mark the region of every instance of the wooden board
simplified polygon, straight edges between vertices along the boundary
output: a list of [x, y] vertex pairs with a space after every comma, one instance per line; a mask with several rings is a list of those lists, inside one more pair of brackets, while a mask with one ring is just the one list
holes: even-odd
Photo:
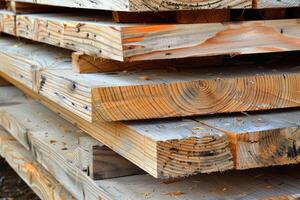
[[[294, 164], [299, 163], [299, 153], [292, 150], [299, 147], [299, 133], [294, 131], [298, 128], [298, 121], [283, 122], [278, 125], [270, 119], [274, 114], [255, 115], [246, 117], [237, 116], [214, 118], [205, 118], [181, 119], [169, 121], [129, 122], [122, 124], [111, 124], [107, 123], [95, 124], [88, 124], [84, 121], [80, 120], [64, 110], [45, 100], [42, 100], [45, 104], [76, 124], [91, 135], [103, 142], [123, 156], [137, 164], [155, 177], [177, 177], [183, 175], [176, 170], [183, 169], [186, 174], [188, 169], [190, 173], [196, 173], [193, 168], [198, 166], [202, 173], [227, 170], [225, 169], [240, 169], [260, 167], [264, 166]], [[276, 118], [299, 119], [300, 112], [283, 112]], [[157, 159], [157, 172], [153, 172], [151, 168], [155, 161], [152, 159]], [[233, 159], [235, 166], [231, 163], [231, 155], [233, 155]], [[186, 138], [178, 141], [175, 137]], [[144, 141], [142, 146], [139, 146], [139, 141]], [[230, 130], [230, 126], [235, 127], [235, 130]], [[265, 146], [272, 147], [269, 151]], [[151, 156], [152, 152], [159, 153]], [[196, 165], [198, 159], [202, 160]], [[192, 144], [191, 149], [187, 144]], [[195, 150], [197, 142], [197, 153]], [[184, 164], [185, 161], [191, 164]], [[231, 154], [229, 151], [229, 146], [231, 149]], [[215, 123], [214, 127], [211, 123]], [[156, 144], [152, 142], [156, 140]], [[187, 153], [187, 157], [183, 156]], [[150, 146], [153, 146], [151, 151]]]
[[[102, 188], [112, 195], [113, 199], [118, 199], [125, 198], [135, 200], [148, 199], [152, 200], [156, 199], [167, 200], [177, 199], [184, 200], [186, 199], [195, 200], [200, 198], [205, 200], [220, 199], [225, 197], [233, 199], [295, 199], [299, 197], [299, 174], [298, 176], [299, 166], [294, 167], [276, 168], [255, 170], [238, 172], [230, 172], [219, 174], [216, 173], [208, 175], [195, 176], [188, 179], [164, 181], [156, 180], [147, 175], [134, 176], [97, 181], [98, 188]], [[60, 184], [34, 160], [33, 156], [9, 135], [3, 131], [0, 131], [1, 155], [5, 157], [10, 164], [29, 185], [40, 195], [41, 199], [73, 199], [70, 194], [64, 190]]]
[[245, 169], [268, 166], [277, 165], [295, 164], [300, 162], [300, 142], [299, 119], [300, 113], [298, 109], [297, 111], [286, 111], [264, 114], [254, 114], [240, 115], [225, 117], [213, 117], [210, 119], [201, 119], [200, 122], [206, 125], [224, 132], [229, 138], [231, 147], [235, 162], [235, 169]]
[[[22, 97], [3, 100], [0, 109], [1, 116], [0, 121], [1, 125], [5, 128], [27, 149], [31, 149], [35, 151], [43, 153], [42, 149], [48, 152], [56, 153], [65, 158], [65, 161], [77, 167], [80, 171], [94, 179], [98, 179], [111, 178], [139, 174], [144, 173], [140, 169], [125, 159], [105, 147], [94, 139], [90, 137], [71, 124], [66, 121], [35, 101], [25, 99], [20, 103]], [[1, 90], [4, 94], [8, 90]], [[112, 162], [111, 158], [115, 158]]]
[[233, 1], [227, 0], [221, 0], [220, 2], [216, 2], [211, 0], [194, 0], [189, 2], [182, 0], [174, 0], [176, 1], [168, 0], [165, 1], [161, 0], [152, 0], [148, 1], [138, 0], [114, 0], [110, 1], [104, 0], [98, 0], [91, 2], [87, 0], [81, 0], [77, 1], [73, 0], [67, 0], [63, 2], [55, 0], [15, 0], [15, 2], [21, 2], [34, 3], [48, 5], [60, 6], [76, 8], [101, 9], [100, 10], [126, 11], [133, 11], [137, 12], [144, 11], [156, 11], [177, 10], [202, 9], [225, 8], [249, 8], [252, 4], [252, 0], [237, 0]]
[[72, 55], [72, 68], [74, 72], [85, 74], [84, 73], [110, 72], [123, 72], [135, 70], [148, 69], [156, 69], [154, 68], [161, 69], [163, 68], [168, 69], [181, 68], [192, 67], [205, 67], [219, 65], [223, 64], [223, 56], [216, 56], [196, 58], [176, 59], [161, 60], [147, 61], [127, 62], [123, 62], [106, 59], [98, 57], [92, 57], [79, 52], [73, 52]]
[[279, 0], [281, 1], [275, 0], [254, 0], [253, 2], [253, 6], [256, 8], [274, 8], [279, 7], [283, 8], [292, 7], [298, 7], [300, 6], [300, 2], [297, 0]]
[[286, 64], [281, 66], [274, 63], [272, 66], [266, 66], [265, 68], [253, 66], [245, 66], [242, 68], [228, 67], [227, 72], [220, 73], [215, 69], [189, 69], [177, 71], [171, 70], [163, 70], [131, 72], [114, 74], [85, 74], [79, 75], [69, 70], [45, 70], [41, 72], [40, 87], [39, 92], [46, 97], [64, 106], [72, 112], [89, 121], [113, 121], [160, 118], [187, 116], [246, 111], [274, 109], [279, 108], [295, 107], [299, 106], [298, 99], [298, 80], [300, 76], [297, 66], [293, 66]]
[[190, 24], [120, 24], [112, 22], [102, 17], [89, 17], [77, 15], [65, 14], [33, 14], [29, 15], [17, 15], [17, 36], [26, 38], [72, 50], [81, 52], [91, 56], [98, 57], [107, 58], [120, 61], [135, 61], [178, 58], [212, 56], [213, 55], [228, 55], [291, 51], [300, 49], [299, 44], [300, 39], [298, 19], [247, 21], [236, 23], [232, 22], [226, 23]]
[[[154, 121], [149, 123], [135, 122], [117, 123], [97, 122], [91, 124], [71, 111], [64, 105], [64, 101], [55, 103], [56, 100], [50, 101], [52, 97], [43, 93], [50, 93], [48, 89], [43, 91], [42, 96], [32, 92], [32, 89], [26, 87], [17, 80], [19, 79], [2, 72], [4, 76], [23, 90], [41, 101], [49, 107], [80, 127], [82, 129], [112, 149], [137, 165], [155, 177], [182, 176], [187, 175], [185, 170], [178, 172], [174, 171], [174, 166], [180, 166], [184, 168], [191, 168], [187, 163], [194, 161], [191, 155], [200, 155], [202, 161], [196, 162], [189, 171], [189, 173], [220, 171], [232, 168], [231, 161], [231, 155], [229, 151], [228, 142], [225, 138], [227, 138], [227, 131], [222, 132], [216, 131], [211, 132], [211, 127], [208, 133], [213, 135], [212, 140], [208, 139], [211, 143], [212, 147], [215, 151], [214, 155], [201, 153], [205, 149], [201, 149], [202, 145], [200, 138], [211, 138], [206, 133], [207, 127], [203, 127], [203, 129], [195, 139], [194, 130], [200, 125], [194, 121], [178, 120]], [[195, 150], [195, 147], [189, 146], [189, 155], [184, 163], [182, 159], [176, 160], [170, 160], [164, 155], [180, 153], [180, 151], [173, 152], [179, 145], [194, 143], [200, 148]], [[276, 158], [272, 157], [266, 159], [271, 159], [277, 164], [283, 164]], [[279, 57], [286, 65], [285, 59], [291, 61], [293, 60], [288, 56], [284, 56], [287, 57], [284, 59]], [[69, 98], [77, 98], [78, 93], [71, 93]], [[161, 149], [166, 152], [157, 155], [156, 152]], [[214, 143], [216, 139], [218, 142], [217, 149]], [[263, 164], [253, 163], [253, 166], [258, 166]], [[72, 73], [70, 70], [65, 76], [66, 77]], [[69, 92], [68, 88], [73, 88], [73, 81], [71, 87], [65, 87]], [[240, 66], [236, 66], [236, 70], [240, 70]], [[144, 145], [140, 145], [140, 141], [144, 141]], [[272, 62], [279, 64], [276, 59]], [[264, 130], [258, 134], [265, 134]], [[167, 163], [167, 169], [164, 168], [165, 163]], [[275, 73], [280, 73], [280, 71], [272, 71]], [[54, 85], [60, 82], [54, 81]], [[276, 127], [269, 130], [270, 131], [276, 129]], [[285, 153], [282, 157], [286, 159]], [[180, 131], [178, 127], [183, 127]], [[233, 154], [237, 154], [234, 149]], [[80, 87], [75, 86], [76, 90]], [[210, 162], [214, 163], [207, 166]], [[60, 73], [65, 70], [59, 70]], [[79, 75], [73, 76], [78, 78]], [[284, 77], [288, 77], [286, 73]], [[240, 131], [235, 134], [240, 134]], [[287, 163], [293, 163], [289, 161]]]
[[10, 11], [0, 10], [0, 28], [1, 32], [11, 35], [16, 35], [16, 26], [15, 21], [16, 15], [12, 12]]
[[[193, 200], [237, 199], [242, 200], [254, 199], [267, 200], [295, 200], [299, 199], [299, 166], [294, 167], [276, 168], [230, 172], [220, 174], [216, 173], [208, 175], [204, 175], [193, 177], [188, 179], [171, 181], [154, 181], [148, 176], [135, 176], [112, 180], [106, 180], [100, 183], [102, 185], [109, 191], [116, 194], [116, 199], [121, 199], [125, 196], [132, 199], [153, 200], [159, 199], [162, 200], [173, 200], [175, 199], [184, 200], [188, 199]], [[121, 195], [117, 192], [122, 191]], [[142, 193], [144, 197], [139, 196]], [[142, 183], [149, 183], [146, 185]]]
[[[69, 113], [60, 106], [41, 97], [38, 99], [50, 106], [48, 102], [52, 105], [51, 108], [58, 112], [72, 122], [76, 124], [85, 131], [118, 153], [139, 166], [146, 171], [155, 177], [165, 178], [168, 177], [179, 177], [199, 173], [206, 173], [231, 169], [233, 165], [229, 148], [228, 142], [225, 135], [216, 130], [212, 130], [205, 126], [197, 132], [197, 136], [190, 130], [198, 124], [193, 122], [177, 121], [166, 122], [162, 124], [135, 123], [131, 124], [107, 123], [91, 124]], [[185, 148], [178, 151], [172, 150], [181, 145]], [[171, 153], [175, 159], [170, 160], [167, 155]], [[207, 154], [207, 148], [211, 149], [212, 154]], [[26, 87], [24, 89], [30, 93]], [[174, 125], [179, 126], [174, 129]], [[175, 130], [170, 132], [170, 128]], [[31, 92], [31, 95], [36, 95]], [[179, 131], [175, 134], [174, 131]], [[157, 154], [158, 150], [161, 153]], [[182, 158], [181, 154], [185, 155]]]
[[67, 200], [75, 199], [55, 178], [40, 165], [36, 162], [30, 151], [23, 148], [14, 138], [1, 128], [0, 129], [0, 154], [17, 173], [28, 185], [42, 200], [54, 200], [69, 199]]
[[[61, 105], [71, 112], [88, 121], [112, 121], [189, 116], [202, 114], [222, 113], [294, 107], [299, 106], [298, 83], [299, 75], [297, 54], [285, 57], [242, 66], [238, 64], [230, 66], [221, 66], [227, 68], [227, 72], [220, 72], [218, 68], [204, 69], [200, 67], [196, 69], [174, 69], [171, 64], [169, 68], [158, 70], [143, 70], [117, 73], [81, 74], [72, 73], [70, 58], [68, 52], [43, 46], [43, 50], [36, 51], [40, 46], [23, 43], [17, 43], [19, 47], [15, 48], [12, 40], [3, 39], [2, 46], [14, 46], [0, 51], [0, 57], [4, 61], [0, 64], [2, 72], [26, 85], [51, 100]], [[29, 63], [35, 63], [33, 69]], [[31, 52], [28, 56], [25, 52]], [[257, 95], [249, 95], [254, 93]]]
[[70, 62], [70, 56], [71, 52], [69, 51], [45, 45], [23, 40], [16, 40], [15, 38], [2, 36], [0, 40], [0, 46], [1, 52], [0, 59], [4, 61], [5, 64], [1, 66], [1, 70], [6, 73], [18, 80], [28, 87], [36, 91], [38, 90], [36, 82], [37, 77], [36, 76], [37, 71], [43, 70], [45, 68], [54, 69], [58, 67], [61, 69], [69, 69], [70, 65], [65, 63]]
[[[81, 131], [76, 132], [71, 125], [67, 126], [64, 121], [56, 117], [56, 114], [52, 113], [48, 113], [47, 109], [35, 102], [24, 100], [23, 104], [11, 105], [6, 106], [5, 103], [1, 107], [1, 124], [19, 141], [23, 143], [24, 132], [27, 128], [27, 138], [30, 149], [34, 154], [38, 162], [48, 171], [77, 199], [111, 199], [110, 194], [105, 191], [101, 188], [97, 186], [95, 182], [87, 176], [88, 170], [79, 168], [89, 163], [88, 152], [83, 152], [87, 149], [77, 148], [79, 140], [78, 135], [82, 134]], [[44, 119], [42, 115], [46, 115], [49, 114], [51, 118]], [[51, 123], [55, 121], [59, 121], [56, 127]], [[86, 163], [81, 161], [82, 158], [87, 159]]]

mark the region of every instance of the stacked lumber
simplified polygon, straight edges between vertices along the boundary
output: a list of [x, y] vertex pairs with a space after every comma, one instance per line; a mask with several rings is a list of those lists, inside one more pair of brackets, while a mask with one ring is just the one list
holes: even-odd
[[[233, 185], [225, 198], [237, 198], [240, 194], [244, 198], [298, 198], [298, 187], [290, 188], [290, 183], [266, 193], [253, 175], [261, 170], [237, 171], [248, 169], [296, 164], [300, 163], [300, 70], [300, 49], [299, 2], [291, 0], [279, 1], [266, 0], [204, 1], [119, 0], [107, 1], [96, 1], [8, 0], [1, 4], [6, 9], [0, 10], [0, 30], [3, 34], [0, 38], [0, 76], [4, 78], [0, 83], [0, 155], [7, 159], [29, 186], [36, 187], [36, 191], [42, 199], [170, 199], [177, 196], [181, 199], [220, 198], [220, 192], [209, 194], [212, 186], [204, 185], [205, 180], [223, 180]], [[273, 169], [265, 169], [271, 176], [283, 178], [293, 185], [299, 178], [280, 176]], [[234, 188], [245, 185], [244, 191], [236, 192]], [[236, 175], [245, 176], [246, 180], [236, 180]], [[6, 87], [10, 82], [22, 91], [12, 87]], [[163, 186], [158, 179], [168, 179]], [[247, 178], [254, 184], [247, 187]], [[40, 183], [35, 180], [38, 176], [42, 177]], [[220, 182], [216, 187], [225, 189]], [[27, 175], [35, 178], [28, 180]]]
[[[285, 173], [281, 173], [278, 177], [273, 174], [277, 172], [271, 169], [249, 171], [245, 173], [241, 172], [230, 172], [221, 174], [201, 175], [184, 179], [160, 181], [146, 175], [138, 175], [111, 179], [110, 176], [116, 176], [116, 173], [133, 173], [132, 168], [127, 168], [125, 164], [113, 161], [119, 156], [107, 152], [99, 151], [97, 156], [98, 162], [92, 166], [97, 167], [98, 173], [106, 174], [105, 178], [94, 178], [88, 174], [87, 166], [94, 163], [89, 162], [93, 154], [90, 145], [100, 145], [97, 141], [85, 135], [81, 131], [46, 108], [36, 101], [26, 96], [16, 88], [3, 86], [0, 90], [1, 98], [1, 124], [10, 133], [0, 130], [1, 153], [23, 178], [31, 177], [28, 182], [42, 199], [55, 199], [59, 198], [68, 199], [74, 198], [79, 199], [122, 199], [125, 195], [127, 199], [161, 199], [165, 200], [174, 199], [174, 197], [196, 199], [200, 196], [209, 199], [220, 198], [225, 194], [232, 199], [249, 197], [262, 199], [277, 198], [299, 198], [299, 179], [297, 171], [299, 168], [286, 169]], [[286, 131], [282, 130], [282, 138]], [[24, 134], [29, 140], [24, 140]], [[115, 170], [112, 174], [110, 170]], [[222, 176], [222, 182], [219, 181]]]

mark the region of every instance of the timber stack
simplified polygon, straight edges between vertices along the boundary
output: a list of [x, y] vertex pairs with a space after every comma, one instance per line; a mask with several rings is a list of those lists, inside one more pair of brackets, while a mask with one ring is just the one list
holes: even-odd
[[[179, 0], [64, 0], [1, 0], [0, 5], [0, 77], [0, 153], [41, 199], [129, 199], [133, 200], [150, 199], [168, 200], [173, 199], [288, 199], [299, 198], [300, 182], [299, 174], [300, 152], [300, 2], [296, 0], [195, 0], [191, 1]], [[280, 172], [277, 166], [289, 165]]]

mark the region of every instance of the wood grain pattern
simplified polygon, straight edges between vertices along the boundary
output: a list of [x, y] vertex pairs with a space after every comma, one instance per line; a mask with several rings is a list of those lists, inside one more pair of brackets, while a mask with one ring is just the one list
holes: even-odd
[[[294, 199], [299, 197], [299, 174], [298, 176], [299, 167], [290, 167], [278, 169], [274, 168], [255, 170], [251, 170], [239, 172], [229, 172], [220, 174], [216, 173], [207, 175], [196, 176], [180, 180], [168, 181], [164, 181], [156, 180], [147, 175], [132, 176], [128, 177], [111, 179], [98, 181], [97, 185], [105, 190], [109, 193], [116, 199], [120, 199], [125, 196], [129, 199], [136, 200], [145, 199], [156, 200], [154, 199], [169, 200], [175, 199], [171, 194], [179, 194], [178, 191], [183, 193], [175, 198], [181, 198], [195, 200], [201, 196], [203, 200], [219, 199], [225, 196], [234, 199], [244, 199], [248, 198], [259, 199]], [[6, 132], [4, 135], [2, 131], [0, 132], [1, 150], [2, 154], [21, 176], [34, 186], [33, 188], [38, 194], [42, 193], [46, 195], [51, 194], [52, 196], [41, 196], [42, 199], [73, 199], [56, 181], [51, 179], [51, 175], [39, 165], [35, 162], [31, 153], [27, 151], [10, 136]], [[41, 184], [44, 180], [48, 180], [45, 184]], [[38, 189], [41, 185], [43, 189]]]
[[[19, 99], [23, 99], [20, 96], [19, 98], [1, 99], [2, 104], [0, 108], [1, 115], [0, 120], [1, 125], [7, 129], [22, 144], [28, 149], [34, 149], [34, 151], [39, 152], [41, 148], [38, 144], [43, 143], [43, 149], [60, 155], [70, 164], [75, 166], [84, 174], [88, 175], [94, 179], [98, 179], [111, 178], [139, 174], [143, 172], [137, 167], [112, 151], [103, 147], [103, 145], [87, 135], [74, 126], [39, 104], [33, 101], [25, 99], [20, 103]], [[114, 158], [115, 166], [109, 163], [113, 163], [111, 159], [106, 155], [109, 155]], [[2, 91], [4, 95], [8, 91]], [[37, 144], [35, 146], [35, 140], [37, 140]]]
[[[6, 129], [19, 141], [23, 144], [24, 142], [23, 137], [27, 138], [27, 148], [32, 151], [35, 156], [37, 161], [48, 171], [77, 199], [111, 199], [110, 195], [96, 185], [96, 183], [87, 175], [88, 171], [86, 167], [79, 168], [83, 162], [77, 162], [80, 157], [78, 154], [81, 149], [78, 145], [78, 137], [86, 135], [73, 126], [60, 118], [54, 113], [49, 112], [46, 108], [40, 105], [36, 102], [24, 99], [23, 103], [15, 105], [1, 106], [1, 124]], [[87, 151], [83, 157], [88, 160], [93, 160], [87, 157], [91, 154]]]
[[100, 58], [101, 57], [92, 57], [79, 52], [73, 52], [72, 55], [72, 68], [74, 72], [85, 74], [84, 73], [112, 72], [123, 72], [135, 70], [152, 69], [162, 69], [162, 68], [175, 70], [176, 68], [199, 67], [203, 67], [214, 66], [223, 64], [223, 56], [216, 56], [196, 58], [177, 59], [161, 60], [147, 61], [127, 62], [123, 62]]
[[200, 120], [200, 122], [208, 126], [210, 126], [222, 131], [227, 134], [230, 140], [231, 148], [233, 153], [236, 169], [245, 169], [276, 165], [296, 164], [300, 162], [300, 141], [299, 122], [298, 117], [300, 114], [298, 110], [295, 111], [279, 112], [264, 114], [256, 114], [238, 115], [234, 117], [217, 117], [206, 120]]
[[0, 153], [1, 155], [17, 173], [39, 197], [43, 200], [59, 200], [64, 199], [68, 200], [75, 199], [63, 186], [59, 184], [59, 182], [40, 165], [36, 162], [34, 158], [29, 151], [23, 148], [14, 138], [1, 128], [0, 133]]
[[22, 40], [22, 41], [9, 37], [2, 36], [0, 40], [0, 59], [4, 62], [1, 66], [1, 70], [12, 77], [17, 79], [29, 88], [38, 91], [37, 84], [36, 85], [37, 77], [37, 72], [44, 69], [45, 67], [54, 69], [58, 67], [61, 69], [65, 68], [66, 69], [70, 68], [70, 66], [65, 64], [67, 61], [70, 62], [70, 56], [71, 52], [49, 46]]
[[[216, 130], [214, 131], [207, 127], [203, 127], [196, 136], [190, 129], [196, 128], [197, 124], [193, 122], [177, 121], [154, 124], [132, 123], [125, 124], [117, 123], [89, 123], [77, 117], [62, 107], [33, 92], [15, 80], [9, 79], [28, 94], [38, 99], [55, 111], [73, 123], [77, 124], [80, 128], [88, 133], [92, 136], [105, 144], [110, 148], [142, 168], [153, 176], [158, 178], [177, 177], [185, 176], [201, 172], [204, 173], [215, 171], [224, 171], [232, 168], [233, 164], [228, 143], [225, 135]], [[174, 147], [178, 147], [180, 143], [185, 145], [184, 153], [187, 151], [187, 157], [186, 161], [180, 159], [181, 151], [176, 152], [172, 152], [176, 159], [169, 163], [164, 154], [158, 155], [156, 148], [163, 152], [169, 153]], [[207, 150], [204, 148], [211, 145], [213, 154], [206, 154]], [[188, 138], [186, 145], [183, 138]], [[161, 167], [157, 166], [159, 161]], [[175, 123], [179, 127], [174, 127]], [[199, 139], [203, 137], [203, 142]], [[200, 158], [195, 160], [195, 156]], [[173, 166], [178, 166], [176, 170]], [[171, 127], [174, 131], [170, 132]], [[178, 158], [174, 155], [178, 154]], [[188, 164], [192, 161], [192, 165]], [[143, 141], [142, 146], [140, 141]], [[166, 167], [165, 163], [169, 164]]]
[[292, 7], [298, 7], [300, 6], [300, 2], [297, 0], [279, 0], [281, 1], [275, 0], [254, 0], [253, 3], [255, 8], [274, 8], [279, 7], [283, 8]]
[[[109, 191], [114, 192], [114, 188], [123, 186], [123, 196], [119, 196], [116, 199], [120, 199], [124, 196], [128, 196], [130, 198], [134, 198], [136, 195], [147, 191], [147, 197], [141, 199], [147, 199], [154, 200], [158, 199], [163, 200], [167, 200], [178, 199], [183, 200], [187, 199], [194, 200], [202, 199], [200, 200], [211, 200], [228, 198], [229, 199], [238, 199], [245, 200], [250, 199], [273, 200], [294, 200], [299, 198], [299, 166], [294, 167], [268, 168], [264, 169], [254, 170], [239, 171], [223, 173], [222, 174], [218, 173], [197, 176], [181, 180], [169, 181], [160, 181], [152, 182], [150, 177], [144, 176], [138, 176], [130, 177], [114, 180], [106, 180], [101, 184], [109, 190]], [[149, 183], [148, 185], [144, 185], [145, 182]], [[162, 196], [158, 194], [166, 194]]]
[[[157, 140], [166, 141], [157, 143], [159, 177], [177, 177], [175, 169], [180, 169], [183, 167], [186, 171], [191, 169], [194, 165], [201, 166], [202, 173], [211, 172], [216, 170], [233, 169], [229, 162], [225, 162], [229, 157], [227, 148], [229, 142], [235, 165], [234, 169], [244, 169], [277, 165], [283, 165], [299, 163], [299, 133], [298, 128], [299, 124], [298, 120], [300, 115], [298, 111], [288, 112], [262, 114], [238, 115], [219, 117], [200, 117], [187, 120], [160, 121], [146, 122], [145, 123], [135, 122], [127, 123], [127, 128], [120, 124], [114, 128], [117, 129], [119, 140], [123, 141], [127, 138], [126, 143], [127, 148], [126, 152], [122, 150], [122, 146], [115, 146], [113, 139], [114, 135], [100, 134], [99, 129], [108, 124], [91, 124], [87, 126], [81, 121], [74, 121], [90, 134], [102, 141], [106, 140], [107, 144], [116, 151], [125, 157], [129, 150], [127, 145], [131, 146], [130, 153], [137, 156], [135, 162], [139, 155], [139, 147], [133, 144], [126, 135], [129, 134], [135, 134], [133, 130]], [[147, 151], [143, 158], [143, 162], [149, 168], [150, 162], [145, 163], [146, 159], [146, 155], [150, 156], [150, 140], [136, 138], [139, 140], [144, 140], [143, 144], [147, 146], [143, 146], [144, 152], [147, 147]], [[185, 135], [192, 134], [191, 139], [177, 141], [171, 139], [176, 134]], [[198, 137], [202, 138], [203, 146], [199, 145], [195, 146]], [[198, 164], [194, 163], [199, 155], [202, 161]], [[189, 163], [185, 164], [184, 163], [186, 153], [188, 155]], [[188, 143], [192, 147], [193, 153], [189, 151]], [[287, 121], [280, 122], [276, 119], [284, 119]], [[213, 171], [212, 165], [217, 168]], [[106, 134], [109, 126], [106, 126]], [[59, 109], [61, 115], [63, 110]], [[55, 110], [54, 106], [49, 106]], [[126, 131], [131, 128], [130, 132]], [[132, 137], [138, 137], [137, 135]], [[137, 151], [134, 151], [135, 147]]]
[[143, 0], [114, 0], [110, 1], [102, 0], [88, 1], [90, 0], [81, 0], [77, 1], [73, 0], [66, 0], [63, 2], [56, 0], [15, 0], [15, 2], [23, 2], [40, 4], [49, 5], [70, 7], [77, 8], [99, 9], [102, 10], [125, 11], [133, 11], [137, 12], [144, 11], [155, 11], [176, 10], [203, 9], [226, 8], [247, 8], [251, 7], [251, 0], [223, 0], [216, 2], [212, 0], [194, 0], [190, 1], [180, 0], [151, 0], [147, 1]]
[[[222, 113], [271, 109], [293, 107], [299, 106], [298, 100], [298, 79], [299, 75], [297, 59], [292, 60], [293, 56], [278, 59], [270, 64], [267, 60], [259, 64], [255, 63], [243, 66], [222, 66], [228, 68], [227, 72], [220, 73], [218, 68], [179, 69], [144, 70], [117, 73], [79, 74], [72, 72], [70, 58], [54, 49], [48, 48], [38, 53], [23, 57], [18, 55], [18, 51], [4, 51], [4, 55], [11, 54], [11, 59], [3, 59], [3, 72], [12, 76], [6, 69], [16, 72], [25, 67], [21, 64], [15, 64], [14, 59], [20, 61], [24, 58], [24, 65], [30, 61], [38, 66], [34, 76], [36, 80], [31, 88], [37, 88], [40, 94], [61, 105], [73, 113], [88, 121], [113, 121], [189, 116], [203, 114]], [[30, 46], [26, 47], [25, 43], [16, 50], [27, 52]], [[16, 74], [15, 79], [22, 80]], [[38, 63], [44, 63], [40, 67]], [[14, 63], [15, 67], [9, 63]]]
[[[122, 27], [123, 43], [125, 61], [126, 60], [134, 61], [139, 60], [147, 60], [163, 58], [165, 59], [183, 57], [216, 55], [223, 54], [230, 54], [230, 55], [288, 51], [299, 49], [299, 36], [298, 32], [299, 22], [296, 18], [289, 20], [248, 21], [239, 23], [211, 24], [177, 25], [159, 25], [135, 27]], [[160, 39], [156, 42], [153, 42], [158, 38]], [[175, 37], [173, 33], [178, 33]], [[155, 48], [153, 48], [152, 44], [155, 44]], [[177, 36], [182, 39], [181, 41]]]
[[223, 113], [246, 111], [264, 110], [280, 108], [295, 107], [299, 106], [298, 100], [298, 80], [300, 75], [297, 66], [282, 67], [284, 64], [275, 63], [271, 65], [264, 65], [264, 68], [253, 65], [241, 68], [230, 67], [226, 69], [232, 73], [218, 73], [215, 68], [205, 69], [187, 69], [178, 71], [166, 70], [158, 70], [136, 71], [124, 73], [104, 74], [83, 74], [79, 75], [69, 70], [45, 70], [41, 72], [41, 86], [39, 92], [48, 98], [64, 106], [74, 113], [89, 121], [114, 121], [144, 119], [189, 116], [202, 114]]
[[16, 16], [13, 12], [2, 10], [0, 10], [0, 28], [1, 32], [11, 35], [16, 35], [16, 26], [15, 22], [16, 20]]
[[[32, 89], [26, 87], [15, 78], [4, 72], [0, 72], [3, 76], [26, 92], [41, 101], [56, 112], [60, 113], [64, 117], [106, 145], [110, 148], [134, 163], [155, 177], [178, 177], [185, 176], [201, 172], [202, 173], [217, 171], [222, 171], [233, 168], [232, 157], [229, 147], [229, 142], [227, 132], [212, 128], [206, 125], [199, 127], [199, 121], [177, 119], [177, 120], [156, 121], [144, 122], [123, 122], [117, 123], [99, 122], [89, 123], [83, 117], [79, 117], [77, 113], [67, 107], [66, 102], [57, 97], [62, 96], [69, 97], [66, 99], [78, 99], [83, 93], [89, 91], [84, 89], [84, 85], [88, 85], [87, 81], [78, 84], [78, 80], [82, 80], [83, 75], [72, 75], [73, 71], [64, 69], [61, 70], [57, 68], [48, 73], [47, 69], [42, 70], [41, 74], [52, 74], [60, 73], [53, 78], [66, 81], [65, 84], [54, 79], [53, 83], [50, 84], [45, 82], [50, 76], [42, 78], [43, 82], [43, 90], [40, 94], [34, 93]], [[297, 66], [293, 71], [285, 60], [280, 58], [285, 65], [274, 70], [270, 70], [275, 64], [281, 66], [280, 62], [275, 59], [273, 62], [269, 62], [271, 68], [261, 68], [262, 72], [267, 73], [277, 74], [288, 82], [290, 74], [297, 73]], [[243, 65], [243, 70], [239, 67], [235, 67], [237, 73], [245, 72], [247, 67]], [[248, 75], [252, 75], [257, 73], [251, 66]], [[220, 74], [225, 77], [234, 77], [232, 69], [230, 74]], [[293, 64], [291, 59], [287, 55], [286, 59]], [[97, 83], [92, 79], [88, 79], [89, 82]], [[57, 85], [55, 90], [48, 88]], [[119, 76], [108, 74], [109, 77]], [[170, 160], [170, 155], [175, 158]], [[73, 82], [77, 80], [75, 87]], [[51, 90], [55, 96], [51, 96]], [[178, 147], [184, 147], [177, 151]], [[207, 153], [207, 149], [210, 149], [210, 153]], [[296, 83], [292, 88], [297, 87]], [[282, 101], [282, 97], [277, 101]], [[274, 163], [279, 162], [275, 159]], [[259, 134], [265, 134], [265, 131]], [[294, 78], [289, 81], [293, 82]], [[290, 71], [287, 74], [286, 70]], [[101, 81], [105, 80], [102, 77]], [[77, 79], [68, 78], [73, 77]], [[265, 86], [268, 84], [261, 84]], [[273, 126], [270, 131], [274, 129]]]
[[54, 14], [35, 14], [30, 15], [17, 15], [17, 35], [26, 38], [85, 53], [85, 54], [96, 57], [108, 58], [120, 61], [136, 61], [162, 59], [182, 58], [189, 57], [199, 57], [217, 55], [226, 55], [246, 54], [300, 50], [299, 27], [299, 20], [295, 19], [258, 21], [249, 21], [234, 23], [182, 24], [161, 24], [157, 25], [145, 24], [121, 24], [110, 22], [100, 17], [89, 18], [82, 16], [78, 16]]
[[[299, 139], [297, 129], [298, 125], [294, 122], [282, 122], [281, 125], [270, 120], [274, 115], [270, 114], [247, 116], [237, 116], [214, 118], [193, 118], [188, 120], [182, 119], [177, 120], [140, 122], [129, 122], [122, 124], [97, 123], [89, 124], [73, 115], [57, 105], [39, 96], [37, 98], [52, 109], [58, 112], [94, 137], [103, 142], [120, 154], [137, 164], [148, 172], [157, 177], [174, 177], [202, 172], [204, 173], [236, 168], [241, 169], [275, 165], [279, 165], [294, 164], [299, 162], [299, 153], [293, 149], [298, 149], [299, 145]], [[279, 114], [278, 118], [293, 119], [298, 119], [299, 111], [295, 112], [286, 112]], [[157, 172], [152, 171], [151, 167], [154, 163], [157, 158]], [[229, 142], [235, 166], [233, 167], [229, 150]], [[272, 146], [271, 150], [267, 151], [266, 146]], [[144, 141], [142, 147], [138, 141]], [[173, 139], [177, 136], [184, 139]], [[232, 139], [228, 140], [228, 138], [236, 138], [236, 142]], [[177, 170], [184, 169], [183, 173]], [[21, 88], [30, 93], [27, 89]], [[253, 138], [253, 141], [246, 138]], [[234, 130], [229, 130], [232, 126]], [[264, 137], [267, 135], [271, 137]], [[155, 153], [156, 157], [152, 154]]]

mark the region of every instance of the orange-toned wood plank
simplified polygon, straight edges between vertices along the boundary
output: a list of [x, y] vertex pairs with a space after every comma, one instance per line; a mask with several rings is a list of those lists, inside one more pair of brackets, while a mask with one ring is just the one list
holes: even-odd
[[44, 15], [21, 15], [17, 16], [17, 35], [26, 38], [81, 52], [94, 57], [98, 57], [107, 58], [119, 61], [136, 61], [153, 60], [220, 55], [252, 54], [256, 53], [279, 52], [300, 50], [300, 31], [297, 19], [252, 21], [233, 23], [177, 24], [160, 24], [156, 25], [140, 24], [122, 24], [110, 22], [104, 22], [103, 19], [89, 19], [83, 16], [73, 16], [62, 14], [54, 14]]

